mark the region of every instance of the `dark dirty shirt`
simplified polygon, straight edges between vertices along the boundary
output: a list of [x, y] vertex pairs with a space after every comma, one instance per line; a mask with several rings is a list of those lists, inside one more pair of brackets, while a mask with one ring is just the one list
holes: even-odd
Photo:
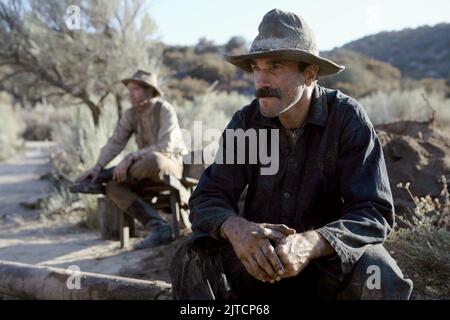
[[[204, 171], [189, 203], [193, 230], [199, 234], [205, 234], [218, 238], [218, 231], [222, 223], [229, 217], [239, 214], [238, 201], [243, 190], [248, 187], [244, 209], [241, 215], [248, 220], [259, 223], [285, 224], [299, 232], [315, 229], [330, 242], [336, 253], [332, 256], [314, 261], [320, 266], [339, 277], [349, 273], [368, 245], [381, 243], [386, 239], [394, 223], [394, 206], [387, 171], [381, 146], [373, 126], [362, 106], [354, 99], [338, 91], [315, 85], [310, 110], [305, 123], [297, 132], [298, 136], [289, 142], [288, 134], [277, 117], [273, 118], [264, 117], [260, 112], [257, 99], [235, 113], [226, 129], [279, 129], [279, 152], [279, 171], [274, 175], [260, 175], [261, 164], [219, 164], [215, 162]], [[219, 148], [227, 148], [224, 137]]]

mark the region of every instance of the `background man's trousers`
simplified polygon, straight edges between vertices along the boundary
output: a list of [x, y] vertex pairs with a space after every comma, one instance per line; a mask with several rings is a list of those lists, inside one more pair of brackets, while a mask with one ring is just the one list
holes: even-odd
[[[194, 235], [181, 245], [173, 258], [170, 270], [174, 298], [191, 300], [202, 299], [258, 299], [269, 300], [302, 298], [309, 299], [408, 299], [412, 291], [412, 281], [404, 278], [402, 273], [396, 263], [382, 245], [369, 246], [366, 251], [356, 264], [352, 272], [344, 277], [336, 277], [320, 268], [316, 263], [312, 262], [295, 277], [284, 279], [274, 284], [264, 283], [256, 279], [249, 274], [236, 256], [229, 242], [219, 241], [211, 237]], [[371, 266], [378, 266], [380, 271], [379, 289], [373, 287], [377, 285], [376, 281], [372, 282], [369, 278], [374, 274]]]
[[127, 173], [127, 180], [132, 182], [119, 183], [112, 180], [107, 183], [106, 188], [106, 194], [121, 210], [126, 211], [133, 202], [138, 199], [137, 190], [143, 186], [162, 183], [164, 175], [170, 174], [178, 178], [182, 177], [183, 166], [181, 161], [171, 156], [169, 156], [159, 152], [153, 152], [143, 156], [143, 157], [132, 164]]

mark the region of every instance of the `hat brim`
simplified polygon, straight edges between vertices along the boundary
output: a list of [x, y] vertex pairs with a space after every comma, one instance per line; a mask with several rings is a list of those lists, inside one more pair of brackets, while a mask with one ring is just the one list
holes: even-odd
[[130, 78], [125, 78], [127, 79], [122, 79], [121, 81], [125, 86], [129, 85], [127, 84], [132, 81], [143, 85], [149, 87], [153, 88], [155, 89], [158, 96], [163, 96], [163, 94], [162, 90], [158, 87], [154, 85], [140, 79]]
[[278, 57], [283, 59], [309, 63], [318, 65], [319, 67], [318, 77], [330, 76], [338, 73], [344, 70], [345, 66], [340, 65], [330, 60], [299, 49], [282, 49], [278, 50], [262, 51], [257, 51], [241, 55], [224, 55], [226, 61], [247, 72], [252, 72], [251, 64], [253, 59], [267, 57]]

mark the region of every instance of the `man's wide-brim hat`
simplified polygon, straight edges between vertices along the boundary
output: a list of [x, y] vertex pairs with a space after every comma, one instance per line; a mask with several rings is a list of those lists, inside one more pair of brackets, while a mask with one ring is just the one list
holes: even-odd
[[313, 31], [307, 24], [303, 18], [293, 13], [284, 11], [277, 9], [273, 9], [264, 16], [259, 26], [259, 33], [253, 42], [248, 53], [240, 55], [225, 55], [225, 59], [232, 64], [248, 72], [252, 72], [251, 64], [253, 59], [258, 58], [262, 58], [273, 57], [303, 62], [310, 64], [315, 64], [319, 66], [318, 77], [328, 76], [341, 72], [345, 67], [323, 57], [319, 56], [319, 52]]
[[156, 95], [160, 96], [164, 95], [161, 89], [159, 88], [156, 75], [146, 71], [141, 70], [137, 70], [132, 76], [121, 80], [121, 81], [124, 85], [128, 85], [129, 82], [132, 81], [136, 82], [144, 86], [154, 88], [156, 92]]

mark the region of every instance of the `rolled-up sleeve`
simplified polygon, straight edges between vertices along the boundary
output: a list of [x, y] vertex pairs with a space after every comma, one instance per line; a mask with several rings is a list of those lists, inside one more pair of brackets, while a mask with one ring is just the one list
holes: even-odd
[[[217, 239], [220, 239], [218, 232], [221, 225], [229, 217], [238, 215], [239, 211], [238, 204], [240, 197], [248, 182], [245, 164], [221, 164], [217, 161], [220, 157], [216, 157], [216, 161], [203, 172], [197, 187], [191, 196], [189, 202], [190, 212], [190, 217], [193, 231], [209, 235]], [[235, 114], [225, 130], [229, 129], [244, 129], [240, 111]], [[220, 140], [218, 155], [225, 155], [227, 152], [226, 140], [224, 131]], [[234, 159], [236, 159], [236, 147], [234, 149]]]
[[338, 265], [338, 269], [345, 274], [351, 271], [353, 267], [364, 252], [367, 245], [382, 243], [386, 239], [394, 224], [394, 208], [388, 176], [381, 145], [372, 124], [354, 120], [343, 133], [341, 137], [339, 157], [337, 161], [339, 176], [339, 182], [343, 203], [340, 219], [328, 224], [317, 230], [331, 245], [334, 249], [338, 259], [329, 259]]

